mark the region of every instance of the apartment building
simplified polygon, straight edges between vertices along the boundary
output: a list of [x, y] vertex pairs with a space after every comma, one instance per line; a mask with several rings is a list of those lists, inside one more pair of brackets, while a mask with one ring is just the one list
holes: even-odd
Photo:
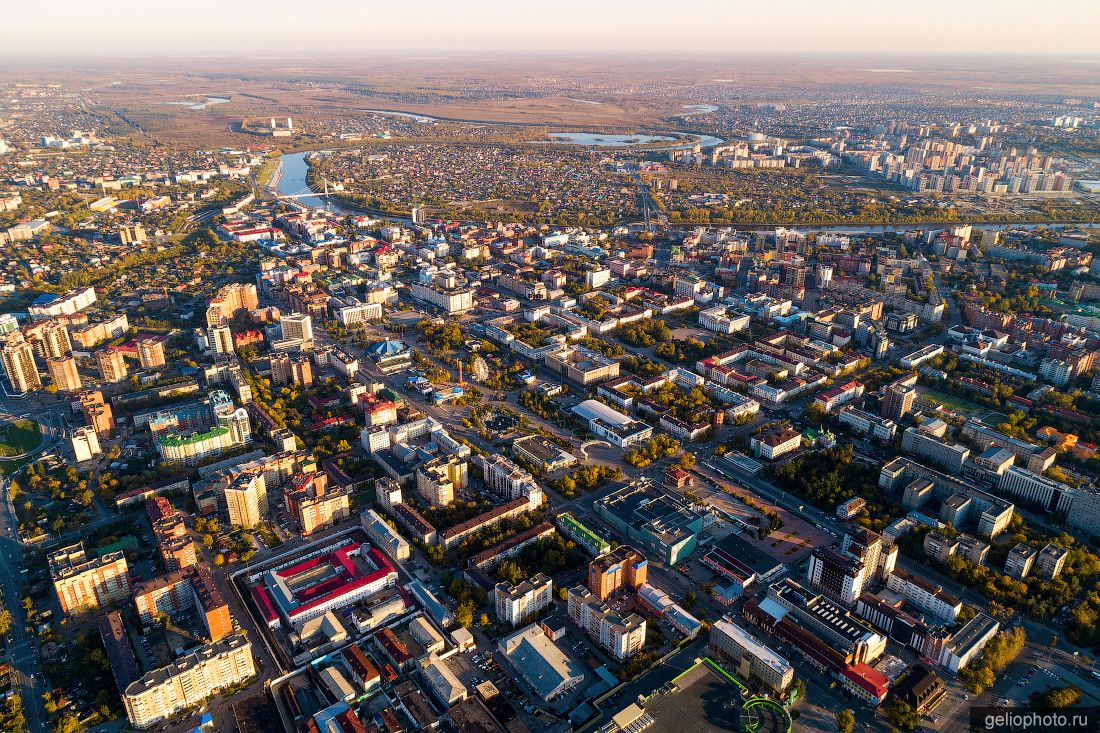
[[318, 530], [350, 517], [350, 506], [348, 493], [341, 489], [328, 489], [327, 475], [323, 473], [296, 474], [290, 481], [290, 486], [286, 489], [285, 498], [287, 510], [298, 524], [302, 535], [307, 536]]
[[110, 404], [104, 401], [102, 392], [95, 390], [86, 390], [76, 395], [76, 404], [86, 420], [100, 437], [108, 437], [114, 433], [116, 425]]
[[515, 627], [551, 604], [553, 600], [553, 588], [551, 579], [540, 573], [516, 585], [505, 582], [497, 583], [494, 592], [496, 617], [502, 622]]
[[256, 674], [250, 643], [244, 633], [240, 632], [223, 638], [179, 659], [167, 666], [150, 672], [128, 686], [123, 693], [123, 700], [131, 725], [139, 729], [147, 729], [171, 718], [181, 711], [199, 704], [218, 691], [248, 680]]
[[255, 471], [242, 473], [234, 478], [224, 489], [224, 498], [231, 525], [249, 529], [257, 526], [263, 522], [263, 517], [267, 515], [269, 508], [265, 476], [262, 472]]
[[23, 394], [35, 391], [41, 388], [42, 384], [35, 360], [33, 345], [25, 341], [21, 333], [14, 332], [5, 336], [5, 343], [0, 352], [0, 361], [14, 393]]
[[129, 598], [130, 588], [127, 562], [122, 552], [111, 552], [99, 557], [89, 557], [86, 553], [82, 542], [53, 551], [47, 559], [54, 590], [63, 613], [68, 615], [120, 602]]
[[136, 610], [143, 623], [151, 625], [161, 613], [174, 618], [186, 611], [195, 611], [204, 627], [209, 641], [217, 641], [232, 633], [233, 627], [228, 604], [205, 566], [198, 565], [170, 573], [136, 585], [133, 589], [133, 598]]
[[1030, 572], [1038, 554], [1034, 549], [1024, 543], [1018, 543], [1008, 554], [1004, 567], [1004, 573], [1010, 577], [1021, 579], [1026, 578]]
[[145, 369], [156, 369], [165, 365], [166, 361], [165, 357], [164, 342], [160, 338], [154, 337], [140, 339], [136, 343], [137, 354], [140, 366]]
[[128, 374], [128, 368], [126, 364], [123, 350], [109, 347], [98, 351], [95, 356], [99, 373], [103, 382], [108, 383], [117, 383], [125, 380]]
[[570, 590], [568, 594], [568, 615], [573, 622], [587, 633], [589, 637], [617, 659], [624, 660], [640, 651], [645, 644], [646, 620], [637, 614], [624, 616], [615, 612], [603, 601], [581, 585]]
[[468, 483], [468, 467], [465, 461], [453, 455], [436, 457], [418, 468], [416, 475], [418, 493], [430, 506], [443, 507], [450, 505], [454, 500], [456, 491], [464, 489]]
[[516, 499], [522, 496], [531, 496], [536, 493], [541, 495], [541, 490], [537, 485], [532, 475], [501, 454], [494, 454], [482, 459], [482, 467], [483, 479], [488, 489], [502, 498], [511, 499]]
[[604, 600], [625, 588], [634, 591], [647, 582], [648, 570], [648, 560], [638, 551], [627, 545], [621, 545], [608, 553], [595, 558], [590, 562], [588, 572], [588, 589], [600, 599]]
[[311, 360], [303, 354], [291, 354], [283, 352], [272, 354], [271, 359], [271, 378], [274, 385], [292, 385], [309, 386], [313, 384], [314, 380]]
[[78, 371], [75, 358], [71, 356], [55, 357], [47, 359], [47, 370], [52, 382], [59, 392], [73, 392], [82, 389], [82, 381]]

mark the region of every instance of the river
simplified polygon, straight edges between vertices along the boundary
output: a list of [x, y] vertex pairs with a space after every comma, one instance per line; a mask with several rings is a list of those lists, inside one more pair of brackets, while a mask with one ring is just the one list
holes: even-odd
[[[293, 195], [305, 192], [308, 188], [306, 177], [309, 167], [306, 159], [311, 151], [284, 154], [279, 158], [282, 166], [280, 178], [277, 185], [277, 192], [282, 195]], [[322, 196], [306, 196], [290, 200], [304, 206], [318, 208], [342, 214], [352, 215], [361, 213], [332, 201], [328, 201]]]

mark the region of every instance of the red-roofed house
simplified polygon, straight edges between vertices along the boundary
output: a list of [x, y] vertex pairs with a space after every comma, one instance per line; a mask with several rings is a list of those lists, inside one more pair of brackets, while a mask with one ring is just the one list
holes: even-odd
[[886, 676], [863, 662], [843, 668], [841, 675], [841, 681], [844, 687], [858, 697], [876, 706], [883, 701], [888, 691], [888, 680]]

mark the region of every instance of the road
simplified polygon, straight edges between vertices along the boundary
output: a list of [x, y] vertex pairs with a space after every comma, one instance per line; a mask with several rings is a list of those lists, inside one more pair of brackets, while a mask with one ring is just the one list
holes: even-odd
[[48, 720], [43, 704], [42, 696], [45, 691], [41, 674], [38, 668], [39, 655], [37, 639], [26, 632], [27, 619], [21, 604], [24, 568], [22, 543], [18, 531], [18, 522], [8, 489], [10, 480], [0, 479], [3, 486], [3, 499], [0, 503], [0, 584], [5, 604], [12, 618], [7, 650], [9, 663], [12, 669], [13, 685], [17, 686], [22, 695], [24, 713], [31, 733], [46, 733]]

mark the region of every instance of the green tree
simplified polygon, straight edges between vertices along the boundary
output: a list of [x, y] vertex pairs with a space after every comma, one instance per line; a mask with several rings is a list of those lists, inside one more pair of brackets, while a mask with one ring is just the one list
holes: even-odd
[[888, 721], [896, 727], [904, 731], [911, 731], [916, 730], [920, 723], [920, 717], [914, 709], [907, 703], [901, 699], [895, 698], [884, 707], [883, 709]]
[[855, 721], [854, 715], [850, 709], [842, 709], [836, 713], [836, 724], [838, 733], [852, 733]]

